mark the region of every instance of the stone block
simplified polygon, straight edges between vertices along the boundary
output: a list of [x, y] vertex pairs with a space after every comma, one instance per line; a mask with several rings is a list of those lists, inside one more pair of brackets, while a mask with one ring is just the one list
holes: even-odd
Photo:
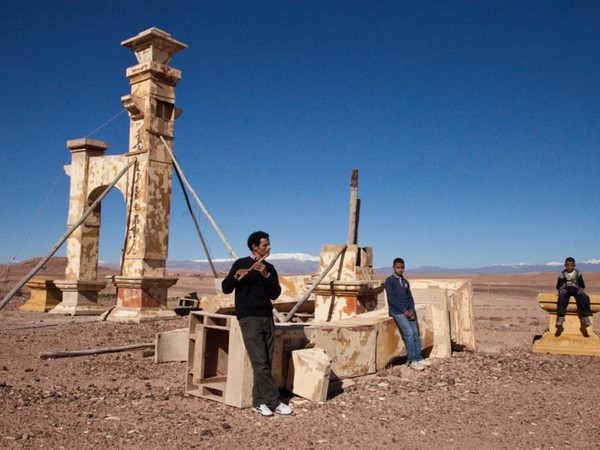
[[447, 303], [450, 325], [450, 333], [452, 346], [462, 350], [476, 351], [476, 343], [474, 327], [474, 319], [472, 285], [471, 280], [453, 279], [417, 279], [410, 280], [412, 292], [417, 302], [417, 290], [436, 289], [446, 290]]
[[62, 300], [62, 291], [56, 287], [54, 280], [43, 277], [33, 277], [25, 284], [30, 288], [31, 292], [30, 300], [18, 308], [23, 311], [40, 312], [47, 312], [57, 306]]
[[324, 402], [327, 398], [331, 365], [331, 359], [322, 349], [316, 348], [295, 350], [291, 352], [291, 361], [286, 388], [295, 394], [314, 402]]

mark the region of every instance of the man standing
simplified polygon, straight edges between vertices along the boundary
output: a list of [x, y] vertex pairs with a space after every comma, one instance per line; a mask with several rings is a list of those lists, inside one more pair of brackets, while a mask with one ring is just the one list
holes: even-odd
[[228, 274], [222, 283], [222, 289], [225, 294], [229, 294], [235, 290], [235, 308], [247, 353], [253, 369], [253, 386], [252, 390], [253, 404], [253, 409], [264, 416], [272, 416], [273, 412], [284, 415], [292, 414], [292, 408], [280, 401], [278, 388], [271, 372], [274, 348], [275, 332], [271, 301], [277, 299], [281, 292], [278, 276], [274, 266], [263, 260], [270, 254], [270, 244], [269, 235], [262, 231], [257, 231], [248, 236], [247, 245], [251, 252], [250, 256], [236, 260]]
[[409, 367], [415, 370], [421, 371], [431, 364], [430, 361], [423, 359], [421, 345], [416, 316], [414, 299], [411, 292], [409, 282], [403, 276], [405, 265], [403, 258], [396, 258], [393, 262], [393, 274], [386, 279], [384, 285], [386, 292], [389, 314], [395, 320], [398, 327], [406, 348]]

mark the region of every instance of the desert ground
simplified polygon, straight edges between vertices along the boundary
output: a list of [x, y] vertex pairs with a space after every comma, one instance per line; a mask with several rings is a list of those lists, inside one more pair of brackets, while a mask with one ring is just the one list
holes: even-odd
[[[600, 371], [600, 357], [534, 354], [531, 350], [533, 340], [548, 328], [548, 314], [537, 305], [536, 296], [539, 292], [554, 292], [556, 273], [518, 275], [477, 275], [441, 276], [436, 278], [468, 278], [472, 280], [477, 348], [476, 352], [455, 352], [451, 359], [435, 360], [432, 368], [420, 373], [399, 364], [372, 375], [354, 379], [355, 384], [318, 405], [284, 392], [283, 397], [294, 408], [293, 416], [265, 418], [248, 409], [242, 410], [185, 394], [183, 362], [158, 364], [143, 350], [54, 359], [40, 359], [40, 352], [87, 349], [153, 342], [157, 332], [188, 327], [188, 317], [133, 324], [106, 322], [94, 317], [71, 317], [19, 311], [19, 307], [30, 297], [26, 286], [0, 312], [0, 447], [10, 449], [191, 449], [196, 448], [393, 449], [530, 449], [599, 448], [600, 430], [595, 422], [600, 391], [596, 376]], [[201, 274], [177, 274], [181, 279], [171, 292], [172, 302], [190, 292], [209, 293], [213, 288], [212, 278]], [[0, 293], [2, 297], [35, 265], [31, 261], [9, 267], [0, 266]], [[49, 262], [40, 274], [63, 276], [65, 263], [59, 259]], [[589, 293], [600, 293], [600, 274], [584, 274]], [[114, 305], [114, 288], [107, 288], [99, 301], [108, 308]], [[408, 279], [433, 277], [408, 273]]]

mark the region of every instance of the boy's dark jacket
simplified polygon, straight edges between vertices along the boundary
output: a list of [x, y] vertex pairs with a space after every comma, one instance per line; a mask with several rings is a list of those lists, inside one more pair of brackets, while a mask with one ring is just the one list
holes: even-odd
[[[564, 270], [560, 272], [557, 280], [556, 289], [559, 290], [563, 288], [567, 289], [567, 282], [565, 274], [567, 272]], [[576, 269], [573, 270], [576, 274], [576, 286], [572, 286], [578, 288], [585, 289], [585, 285], [582, 274]]]
[[415, 306], [414, 299], [411, 292], [409, 282], [403, 277], [399, 277], [393, 274], [385, 280], [384, 285], [386, 292], [389, 314], [392, 315], [397, 315], [402, 314], [407, 311], [415, 311]]

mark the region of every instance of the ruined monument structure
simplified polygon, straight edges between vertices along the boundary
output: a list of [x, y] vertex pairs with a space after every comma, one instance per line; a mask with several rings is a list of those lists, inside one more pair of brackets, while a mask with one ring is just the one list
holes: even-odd
[[[138, 64], [127, 69], [132, 92], [121, 99], [130, 117], [129, 145], [126, 153], [119, 155], [103, 155], [109, 145], [104, 142], [85, 138], [70, 140], [66, 143], [72, 154], [71, 164], [64, 168], [71, 179], [68, 220], [69, 228], [77, 223], [86, 209], [102, 194], [121, 171], [134, 161], [123, 177], [117, 182], [116, 187], [124, 196], [126, 208], [126, 226], [120, 275], [112, 278], [117, 291], [117, 303], [107, 320], [136, 321], [174, 314], [172, 310], [166, 309], [167, 291], [178, 279], [166, 277], [172, 174], [172, 161], [164, 143], [172, 144], [174, 137], [174, 123], [181, 111], [175, 107], [175, 87], [181, 76], [180, 71], [168, 65], [172, 56], [188, 46], [171, 38], [169, 34], [156, 28], [151, 28], [121, 43], [135, 53]], [[64, 280], [56, 280], [55, 284], [63, 293], [63, 301], [50, 312], [57, 314], [101, 314], [106, 308], [97, 304], [98, 292], [106, 286], [106, 281], [97, 279], [98, 251], [101, 220], [101, 202], [92, 213], [67, 239], [67, 266]]]

